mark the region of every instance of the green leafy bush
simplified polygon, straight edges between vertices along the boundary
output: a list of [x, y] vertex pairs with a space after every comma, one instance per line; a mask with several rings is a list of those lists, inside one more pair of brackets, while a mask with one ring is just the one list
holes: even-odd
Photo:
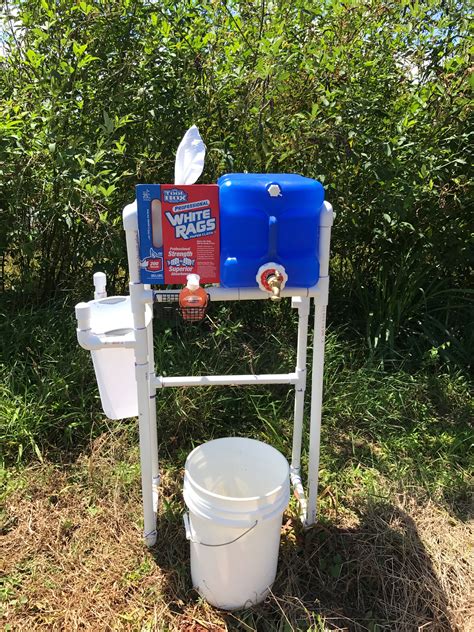
[[123, 206], [133, 199], [137, 181], [171, 181], [176, 144], [186, 127], [196, 122], [209, 148], [205, 178], [211, 182], [225, 171], [294, 171], [322, 180], [337, 213], [333, 242], [333, 318], [349, 323], [365, 340], [375, 358], [393, 359], [430, 352], [463, 363], [468, 357], [468, 314], [470, 189], [472, 182], [467, 150], [472, 140], [470, 92], [468, 3], [461, 1], [347, 1], [244, 2], [109, 0], [15, 0], [9, 3], [1, 32], [0, 119], [0, 241], [5, 251], [7, 286], [44, 299], [62, 289], [79, 296], [92, 268], [105, 269], [113, 286], [124, 287], [125, 255], [120, 213]]

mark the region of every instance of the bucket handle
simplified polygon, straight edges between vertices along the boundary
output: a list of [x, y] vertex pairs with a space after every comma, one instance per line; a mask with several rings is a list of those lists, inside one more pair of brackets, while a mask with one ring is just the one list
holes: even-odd
[[242, 538], [256, 527], [258, 523], [258, 520], [246, 530], [241, 534], [234, 539], [230, 541], [224, 543], [218, 544], [210, 544], [201, 542], [193, 538], [193, 536], [189, 519], [189, 514], [184, 512], [183, 516], [183, 520], [185, 528], [186, 535], [186, 539], [193, 543], [208, 547], [220, 547], [229, 545], [234, 543]]

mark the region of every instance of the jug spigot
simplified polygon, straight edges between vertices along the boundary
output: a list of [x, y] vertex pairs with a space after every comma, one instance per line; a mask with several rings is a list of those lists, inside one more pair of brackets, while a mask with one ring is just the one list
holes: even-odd
[[274, 274], [268, 278], [268, 285], [272, 292], [270, 299], [271, 300], [276, 302], [281, 300], [281, 295], [280, 295], [282, 287], [283, 275], [277, 270], [275, 270]]
[[283, 265], [275, 262], [267, 262], [261, 266], [257, 272], [256, 280], [260, 289], [265, 292], [270, 294], [269, 298], [273, 301], [281, 301], [281, 293], [285, 286], [288, 280], [288, 275]]

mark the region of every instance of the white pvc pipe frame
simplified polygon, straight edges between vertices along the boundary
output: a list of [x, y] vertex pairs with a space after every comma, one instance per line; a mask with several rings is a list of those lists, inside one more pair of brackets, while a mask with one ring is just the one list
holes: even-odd
[[[295, 372], [283, 374], [202, 376], [164, 377], [155, 375], [152, 320], [147, 327], [145, 321], [145, 304], [160, 301], [165, 291], [152, 291], [150, 286], [141, 284], [138, 249], [138, 228], [136, 202], [125, 207], [123, 215], [130, 279], [130, 291], [134, 328], [132, 340], [121, 340], [95, 336], [91, 333], [87, 319], [82, 319], [80, 305], [76, 311], [78, 322], [78, 340], [84, 348], [103, 348], [108, 345], [133, 347], [135, 352], [135, 372], [138, 396], [141, 475], [145, 544], [150, 547], [156, 543], [157, 535], [156, 525], [159, 481], [157, 429], [155, 397], [157, 389], [180, 386], [224, 386], [278, 384], [290, 384], [295, 386], [294, 422], [292, 456], [290, 475], [295, 494], [300, 504], [300, 513], [304, 526], [309, 527], [316, 522], [323, 383], [326, 308], [328, 303], [330, 238], [333, 221], [333, 208], [325, 201], [320, 216], [319, 252], [320, 276], [316, 286], [309, 288], [288, 288], [281, 292], [282, 298], [292, 297], [292, 306], [299, 310], [296, 367]], [[301, 457], [306, 379], [308, 324], [311, 297], [315, 303], [314, 318], [308, 480], [308, 495], [304, 490], [301, 474]], [[269, 295], [258, 288], [230, 288], [208, 287], [211, 300], [223, 301], [267, 299]], [[103, 296], [105, 281], [100, 277], [96, 292]]]

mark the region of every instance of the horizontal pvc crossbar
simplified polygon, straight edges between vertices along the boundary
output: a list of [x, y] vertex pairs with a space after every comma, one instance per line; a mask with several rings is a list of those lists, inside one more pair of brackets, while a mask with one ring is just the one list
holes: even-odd
[[[235, 288], [213, 287], [205, 287], [207, 293], [210, 295], [211, 300], [218, 301], [253, 300], [269, 300], [270, 294], [257, 288]], [[284, 288], [279, 295], [283, 298], [302, 297], [318, 297], [322, 289], [321, 278], [319, 284], [309, 288]], [[160, 302], [165, 301], [169, 301], [169, 296], [172, 290], [154, 290], [155, 301]], [[178, 300], [179, 291], [176, 291], [176, 297]], [[166, 295], [163, 299], [161, 295]]]
[[167, 377], [157, 376], [155, 379], [155, 388], [190, 386], [229, 386], [271, 384], [296, 384], [300, 380], [298, 373], [287, 373], [284, 374], [237, 375], [195, 376]]

